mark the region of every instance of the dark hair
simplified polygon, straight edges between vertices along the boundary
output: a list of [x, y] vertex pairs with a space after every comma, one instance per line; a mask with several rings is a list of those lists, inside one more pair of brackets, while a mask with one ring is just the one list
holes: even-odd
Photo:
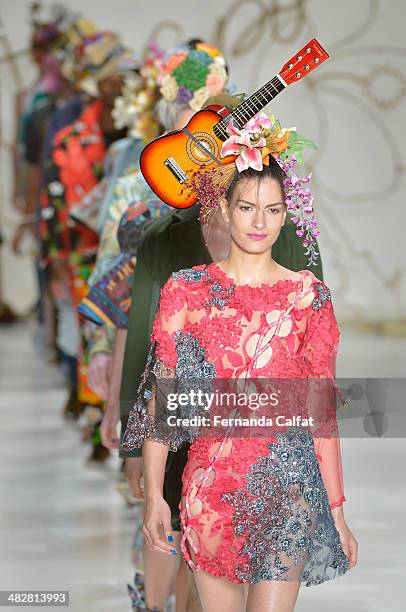
[[280, 166], [276, 160], [272, 155], [268, 155], [269, 165], [263, 165], [262, 171], [258, 171], [250, 167], [244, 171], [235, 173], [225, 195], [226, 198], [229, 204], [231, 201], [236, 187], [239, 182], [244, 179], [257, 181], [259, 186], [260, 181], [269, 178], [276, 180], [280, 187], [283, 203], [285, 200], [286, 195], [284, 185], [284, 180], [287, 176], [284, 170]]

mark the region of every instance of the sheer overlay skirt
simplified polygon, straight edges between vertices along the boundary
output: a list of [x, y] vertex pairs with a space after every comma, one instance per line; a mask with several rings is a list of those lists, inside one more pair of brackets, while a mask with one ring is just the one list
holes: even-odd
[[263, 580], [301, 581], [307, 587], [343, 575], [348, 570], [349, 562], [342, 548], [332, 515], [326, 489], [323, 482], [311, 434], [301, 427], [290, 427], [284, 432], [278, 432], [274, 438], [259, 438], [255, 439], [233, 438], [217, 439], [197, 438], [190, 447], [187, 464], [182, 477], [181, 523], [183, 532], [182, 553], [193, 571], [203, 570], [215, 576], [222, 577], [236, 583], [257, 583]]

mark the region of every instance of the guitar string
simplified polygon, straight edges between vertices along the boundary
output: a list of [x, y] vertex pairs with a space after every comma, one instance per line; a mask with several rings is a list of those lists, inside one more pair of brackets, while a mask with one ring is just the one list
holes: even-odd
[[[274, 92], [268, 92], [268, 87], [272, 86], [277, 93], [276, 95], [282, 91], [284, 87], [284, 85], [280, 91], [276, 86], [276, 84], [282, 85], [280, 81], [277, 76], [276, 76], [267, 83], [245, 101], [230, 114], [234, 116], [238, 115], [242, 107], [246, 106], [250, 111], [251, 109], [250, 107], [253, 99], [257, 98], [260, 102], [260, 107], [263, 108], [265, 104], [259, 100], [258, 96], [262, 97], [266, 104], [270, 102], [269, 98], [269, 94]], [[226, 123], [222, 119], [217, 125], [221, 130]], [[258, 111], [256, 105], [252, 105], [257, 113]]]
[[[256, 94], [252, 96], [248, 105], [242, 109], [240, 109], [232, 114], [237, 127], [241, 127], [249, 121], [254, 115], [265, 107], [269, 102], [277, 96], [275, 95], [270, 99], [262, 93], [260, 94]], [[216, 136], [224, 139], [227, 137], [226, 125], [224, 121], [220, 121], [213, 129]], [[280, 91], [276, 92], [280, 94]]]
[[[256, 98], [260, 103], [260, 109], [265, 106], [285, 88], [277, 76], [276, 76], [263, 86], [246, 100], [231, 113], [232, 116], [237, 118], [237, 122], [241, 118], [240, 115], [242, 115], [242, 119], [248, 121], [252, 116], [252, 110], [255, 110], [254, 114], [260, 111], [254, 101]], [[223, 130], [225, 124], [223, 119], [217, 125], [216, 123], [217, 129]], [[262, 104], [258, 96], [261, 96], [266, 102]], [[269, 91], [269, 87], [272, 87], [274, 91]], [[277, 84], [282, 88], [278, 90]], [[271, 99], [269, 99], [269, 95], [272, 95]], [[248, 120], [246, 114], [246, 112], [248, 113]]]
[[[254, 95], [247, 99], [241, 106], [236, 109], [235, 113], [231, 113], [237, 118], [237, 122], [240, 118], [241, 114], [245, 120], [249, 120], [252, 116], [252, 110], [255, 110], [254, 114], [259, 110], [254, 102], [256, 93]], [[277, 87], [272, 83], [263, 86], [256, 95], [260, 95], [268, 104], [275, 96], [274, 91], [268, 91], [269, 85], [272, 86], [276, 93], [277, 96], [280, 92]], [[271, 99], [269, 99], [269, 95], [272, 95]], [[264, 104], [261, 104], [262, 109], [263, 108]], [[248, 115], [248, 119], [247, 119], [246, 112]]]
[[[260, 108], [262, 108], [271, 101], [269, 98], [269, 94], [273, 92], [268, 92], [268, 84], [262, 87], [259, 91], [254, 94], [230, 114], [235, 118], [236, 118], [238, 123], [242, 120], [245, 122], [249, 120], [253, 115], [252, 110], [254, 110], [254, 114], [259, 111], [259, 110], [255, 101], [256, 99], [259, 103]], [[218, 130], [224, 133], [225, 129], [225, 123], [223, 120], [216, 124]], [[271, 83], [277, 93], [280, 93], [278, 89]], [[264, 100], [262, 102], [259, 96]], [[268, 94], [268, 95], [265, 94], [265, 90]], [[246, 113], [248, 114], [248, 119], [246, 114]], [[272, 98], [276, 96], [272, 96], [271, 100]]]
[[[283, 85], [282, 84], [276, 75], [273, 79], [264, 85], [257, 91], [253, 94], [233, 111], [231, 114], [235, 115], [240, 111], [241, 107], [245, 106], [250, 107], [252, 100], [256, 98], [258, 99], [259, 94], [265, 101], [269, 101], [268, 98], [270, 92], [268, 92], [268, 87], [272, 86], [279, 94], [282, 89], [279, 91], [275, 84]], [[263, 106], [263, 102], [260, 102], [262, 108]], [[255, 110], [258, 110], [255, 105], [254, 106]], [[267, 96], [263, 91], [266, 90]], [[218, 123], [222, 124], [222, 121]]]
[[[276, 95], [277, 95], [286, 87], [279, 78], [277, 75], [251, 96], [238, 107], [231, 114], [235, 116], [240, 113], [243, 115], [243, 119], [247, 120], [242, 108], [245, 104], [248, 108], [248, 112], [250, 112], [250, 105], [256, 98], [259, 102], [259, 94], [266, 100], [265, 106], [275, 97], [275, 94], [269, 101], [267, 96], [262, 92], [266, 89], [266, 93], [269, 94], [268, 87], [271, 86], [276, 90]], [[222, 119], [217, 125], [213, 132], [220, 131], [220, 136], [226, 136], [226, 122]], [[298, 55], [304, 55], [308, 52], [305, 46], [304, 50], [298, 52]], [[253, 106], [255, 112], [259, 112], [255, 104]], [[300, 70], [295, 68], [296, 61], [291, 70]], [[282, 89], [279, 90], [276, 85], [282, 86]], [[308, 63], [310, 64], [313, 60], [309, 59]], [[260, 101], [260, 108], [264, 107]]]

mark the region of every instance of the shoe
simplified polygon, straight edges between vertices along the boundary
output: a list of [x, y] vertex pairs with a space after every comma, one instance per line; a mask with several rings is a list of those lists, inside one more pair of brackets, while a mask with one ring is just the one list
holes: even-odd
[[127, 584], [127, 588], [131, 599], [132, 608], [133, 612], [146, 611], [147, 609], [145, 601], [144, 580], [144, 575], [136, 571], [134, 579], [134, 586]]
[[0, 302], [0, 324], [8, 324], [16, 322], [19, 318], [19, 317], [6, 303], [2, 302]]
[[77, 387], [71, 387], [68, 398], [63, 409], [63, 418], [71, 420], [78, 420], [85, 406], [79, 401], [78, 396], [78, 391]]
[[98, 463], [100, 464], [105, 463], [110, 456], [110, 450], [101, 444], [96, 444], [98, 445], [93, 446], [92, 451], [87, 460], [87, 463]]

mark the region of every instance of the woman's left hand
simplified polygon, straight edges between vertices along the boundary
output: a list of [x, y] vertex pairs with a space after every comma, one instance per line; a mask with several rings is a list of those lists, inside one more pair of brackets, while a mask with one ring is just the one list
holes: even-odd
[[177, 552], [173, 545], [174, 539], [171, 529], [171, 514], [170, 507], [164, 499], [161, 494], [149, 495], [146, 500], [143, 532], [147, 542], [151, 550], [176, 555]]
[[333, 516], [335, 523], [335, 525], [339, 533], [341, 544], [344, 552], [349, 560], [349, 570], [357, 564], [358, 556], [358, 543], [353, 534], [346, 523], [345, 519], [343, 514], [341, 513], [335, 516], [333, 511]]

